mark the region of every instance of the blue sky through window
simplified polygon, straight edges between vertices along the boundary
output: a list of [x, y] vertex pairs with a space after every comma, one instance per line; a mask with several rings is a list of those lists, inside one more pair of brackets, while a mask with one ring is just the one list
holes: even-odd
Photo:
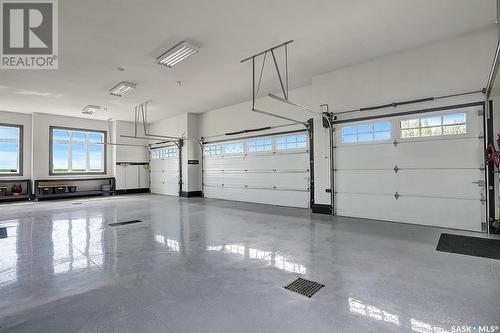
[[0, 142], [0, 172], [7, 170], [15, 170], [17, 173], [18, 165], [18, 144], [9, 142]]
[[92, 172], [101, 172], [105, 170], [104, 160], [105, 146], [101, 144], [105, 142], [105, 134], [97, 132], [77, 131], [62, 129], [53, 129], [52, 134], [52, 139], [53, 143], [52, 148], [52, 156], [53, 172], [65, 173], [66, 172], [75, 172], [79, 173]]
[[17, 127], [12, 127], [0, 126], [0, 173], [8, 174], [19, 173], [20, 146], [20, 136], [21, 130]]

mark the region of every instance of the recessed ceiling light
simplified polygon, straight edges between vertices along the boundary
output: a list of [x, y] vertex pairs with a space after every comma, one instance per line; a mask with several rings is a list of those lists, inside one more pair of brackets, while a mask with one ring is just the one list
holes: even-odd
[[92, 105], [87, 105], [82, 111], [83, 114], [93, 115], [95, 113], [100, 110], [100, 106]]
[[156, 62], [161, 65], [164, 65], [171, 68], [172, 67], [179, 62], [196, 53], [199, 52], [199, 47], [185, 41], [183, 41], [156, 59]]
[[133, 90], [136, 86], [136, 84], [124, 81], [120, 83], [111, 89], [109, 92], [110, 95], [121, 97]]

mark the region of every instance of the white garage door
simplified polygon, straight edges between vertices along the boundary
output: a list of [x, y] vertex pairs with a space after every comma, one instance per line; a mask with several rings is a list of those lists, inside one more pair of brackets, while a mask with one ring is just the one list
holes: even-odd
[[481, 223], [485, 221], [484, 188], [483, 154], [484, 146], [482, 135], [483, 114], [482, 106], [457, 109], [451, 109], [442, 112], [417, 114], [400, 118], [377, 119], [370, 122], [345, 123], [337, 126], [335, 155], [336, 213], [339, 215], [428, 225], [468, 230], [481, 231]]
[[153, 149], [151, 152], [151, 193], [179, 196], [179, 160], [177, 147], [166, 147], [164, 148]]
[[310, 199], [309, 188], [309, 152], [307, 131], [295, 133], [242, 140], [204, 145], [204, 197], [259, 203], [308, 208]]

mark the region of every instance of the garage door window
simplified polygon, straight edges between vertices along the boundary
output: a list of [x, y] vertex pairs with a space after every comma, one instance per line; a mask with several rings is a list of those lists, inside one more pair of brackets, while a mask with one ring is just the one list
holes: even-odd
[[279, 137], [276, 140], [276, 145], [277, 150], [298, 149], [307, 148], [307, 139], [305, 134], [301, 134], [297, 135], [294, 135]]
[[270, 139], [257, 139], [259, 140], [254, 140], [250, 141], [247, 143], [248, 147], [248, 152], [259, 152], [272, 151], [272, 140]]
[[51, 163], [50, 174], [82, 174], [105, 173], [105, 163], [106, 159], [104, 146], [105, 138], [105, 132], [101, 132], [82, 130], [77, 130], [62, 128], [51, 128], [50, 133], [50, 139], [51, 143], [50, 147]]
[[22, 126], [14, 125], [0, 125], [0, 175], [21, 175], [22, 153]]
[[456, 114], [441, 115], [414, 119], [401, 120], [401, 138], [427, 137], [434, 136], [466, 134], [467, 130], [466, 125], [466, 113], [460, 113]]
[[218, 145], [210, 145], [205, 147], [204, 150], [204, 155], [207, 156], [211, 156], [220, 155], [221, 153], [221, 145], [217, 144]]
[[224, 145], [224, 153], [227, 154], [236, 154], [243, 153], [244, 151], [244, 146], [243, 142], [240, 142], [236, 143], [229, 143]]
[[342, 130], [342, 143], [348, 143], [371, 142], [376, 141], [391, 140], [391, 122], [381, 122], [379, 123], [365, 124], [355, 126], [345, 127]]
[[162, 150], [162, 158], [176, 158], [177, 156], [177, 149], [174, 147], [170, 148], [166, 148]]

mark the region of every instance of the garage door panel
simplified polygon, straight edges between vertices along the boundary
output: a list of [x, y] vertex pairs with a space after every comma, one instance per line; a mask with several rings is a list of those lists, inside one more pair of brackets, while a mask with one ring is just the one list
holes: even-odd
[[[335, 159], [336, 210], [339, 215], [412, 223], [477, 231], [481, 231], [481, 221], [485, 222], [486, 208], [481, 201], [485, 191], [484, 182], [484, 172], [483, 139], [478, 139], [482, 132], [482, 117], [477, 111], [481, 106], [465, 108], [455, 108], [435, 113], [418, 113], [402, 118], [381, 118], [374, 121], [341, 125], [350, 128], [345, 131], [346, 140], [354, 144], [341, 144], [343, 129], [338, 129], [337, 146], [334, 151]], [[396, 140], [396, 145], [377, 140], [375, 123], [390, 123], [390, 141]], [[466, 133], [418, 137], [424, 130], [428, 133], [441, 134], [453, 122], [456, 130], [460, 131], [466, 125]], [[417, 137], [403, 138], [401, 126], [408, 126], [405, 134], [412, 133]], [[402, 124], [401, 120], [417, 120]], [[465, 124], [463, 118], [460, 113], [466, 113]]]
[[166, 195], [179, 196], [179, 159], [174, 157], [167, 157], [165, 158], [160, 158], [152, 159], [150, 164], [151, 166], [151, 193]]
[[398, 191], [400, 194], [417, 195], [423, 196], [432, 194], [433, 197], [449, 197], [475, 199], [481, 199], [482, 188], [475, 183], [480, 180], [484, 180], [484, 174], [479, 170], [454, 170], [451, 172], [448, 170], [403, 170], [398, 172], [397, 178], [398, 180]]
[[309, 155], [306, 153], [296, 153], [294, 154], [287, 154], [257, 155], [250, 155], [238, 157], [208, 158], [204, 160], [205, 168], [208, 170], [261, 170], [284, 169], [293, 169], [293, 166], [307, 166], [309, 162]]
[[270, 188], [274, 186], [278, 188], [289, 188], [305, 190], [309, 188], [309, 173], [242, 173], [220, 172], [214, 172], [206, 171], [204, 177], [206, 185], [237, 185], [253, 187]]
[[309, 192], [293, 191], [270, 190], [252, 189], [224, 188], [205, 185], [204, 188], [204, 193], [206, 197], [237, 201], [250, 202], [275, 205], [307, 208], [308, 206]]
[[307, 135], [305, 131], [295, 133], [274, 135], [235, 140], [227, 142], [210, 143], [204, 146], [203, 175], [203, 189], [205, 197], [268, 204], [298, 207], [308, 207], [310, 200], [310, 156], [307, 147]]
[[429, 198], [401, 197], [397, 200], [393, 197], [387, 196], [370, 195], [368, 199], [366, 195], [354, 194], [339, 194], [337, 198], [338, 205], [337, 214], [341, 216], [346, 216], [401, 222], [401, 212], [405, 212], [405, 217], [404, 222], [418, 224], [476, 231], [481, 231], [481, 215], [484, 210], [484, 207], [479, 200], [456, 200]]
[[482, 152], [478, 147], [481, 142], [477, 139], [469, 139], [443, 140], [437, 140], [418, 142], [407, 143], [398, 145], [396, 149], [396, 159], [398, 167], [405, 168], [478, 168], [478, 163], [482, 158]]
[[394, 194], [397, 188], [397, 178], [394, 177], [394, 170], [378, 170], [374, 171], [360, 170], [340, 170], [336, 172], [336, 179], [335, 186], [337, 192], [366, 193], [383, 194]]
[[364, 145], [347, 145], [336, 147], [335, 156], [336, 169], [392, 169], [394, 166], [394, 161], [396, 153], [393, 144], [366, 144]]

